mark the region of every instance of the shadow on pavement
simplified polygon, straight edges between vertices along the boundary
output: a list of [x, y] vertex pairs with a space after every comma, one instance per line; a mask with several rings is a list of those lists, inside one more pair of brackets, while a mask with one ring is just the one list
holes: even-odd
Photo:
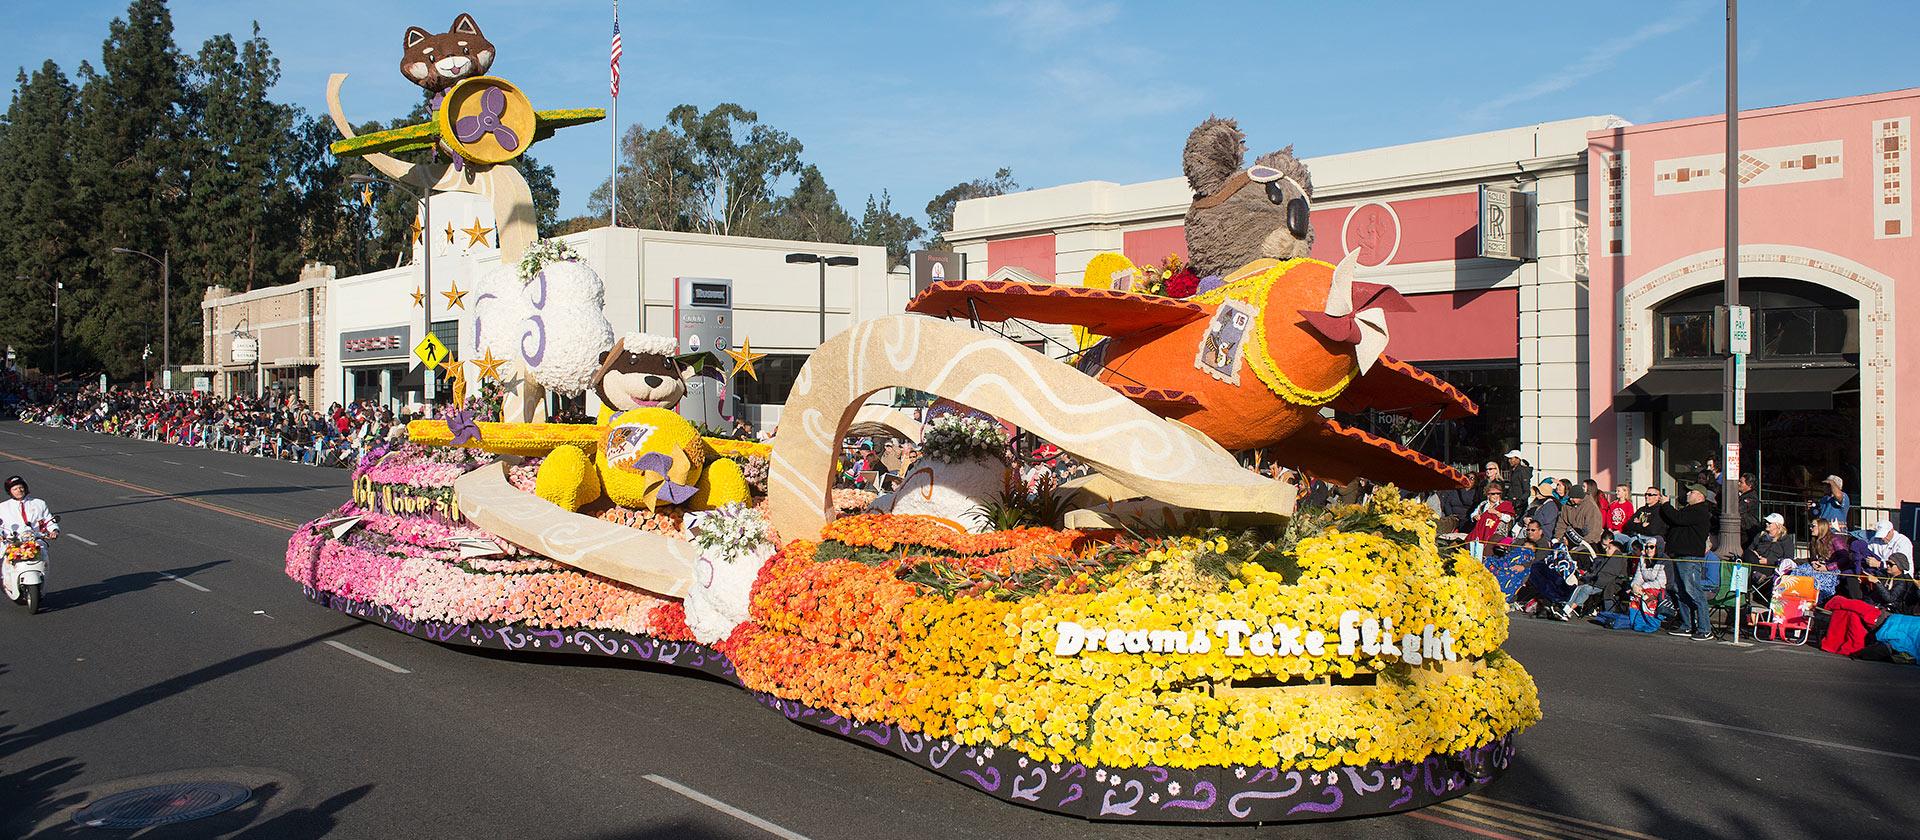
[[356, 622], [288, 644], [251, 651], [179, 676], [169, 678], [113, 699], [31, 728], [0, 736], [0, 757], [8, 756], [55, 739], [114, 719], [124, 714], [170, 698], [206, 683], [358, 629]]
[[55, 511], [56, 515], [62, 516], [75, 513], [113, 509], [185, 498], [205, 498], [227, 496], [260, 496], [310, 492], [327, 493], [345, 492], [349, 489], [345, 484], [338, 487], [314, 487], [299, 485], [269, 485], [245, 487], [208, 489], [145, 495], [140, 497], [114, 503], [75, 508], [69, 508]]
[[120, 595], [148, 589], [160, 584], [169, 582], [169, 575], [178, 578], [186, 578], [197, 572], [229, 562], [224, 559], [166, 570], [134, 572], [115, 576], [99, 582], [74, 587], [51, 590], [45, 593], [42, 611], [51, 613], [80, 607]]
[[634, 829], [591, 835], [585, 840], [652, 840], [657, 837], [666, 840], [726, 840], [746, 836], [766, 836], [744, 823], [740, 823], [741, 828], [738, 832], [721, 833], [684, 821], [674, 821], [651, 825], [641, 826]]
[[23, 837], [25, 832], [62, 810], [82, 804], [83, 794], [76, 793], [61, 794], [60, 790], [75, 781], [86, 766], [71, 756], [45, 761], [30, 767], [0, 774], [0, 833], [13, 837]]
[[[330, 834], [338, 825], [338, 814], [370, 793], [374, 785], [365, 784], [343, 791], [312, 806], [281, 810], [275, 800], [284, 794], [278, 783], [267, 783], [253, 789], [250, 800], [233, 810], [201, 819], [142, 830], [131, 835], [123, 831], [92, 828], [75, 823], [69, 818], [45, 826], [29, 836], [33, 838], [96, 838], [105, 836], [137, 836], [145, 840], [224, 838], [231, 840], [317, 840]], [[80, 793], [59, 798], [47, 797], [29, 820], [11, 821], [5, 827], [29, 830], [66, 810], [82, 805]]]

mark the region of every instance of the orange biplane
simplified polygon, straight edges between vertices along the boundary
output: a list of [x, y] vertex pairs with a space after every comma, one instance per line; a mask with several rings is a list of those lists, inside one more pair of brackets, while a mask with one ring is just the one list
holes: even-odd
[[1324, 409], [1354, 414], [1371, 409], [1425, 420], [1473, 415], [1478, 407], [1453, 385], [1383, 353], [1387, 340], [1385, 312], [1407, 310], [1405, 299], [1388, 286], [1354, 282], [1355, 258], [1351, 253], [1338, 267], [1313, 259], [1257, 260], [1225, 277], [1220, 284], [1186, 299], [1108, 289], [1015, 282], [963, 280], [935, 282], [908, 305], [910, 312], [996, 321], [1010, 318], [1080, 326], [1107, 339], [1081, 353], [1080, 367], [1156, 414], [1188, 424], [1230, 450], [1265, 449], [1275, 461], [1339, 483], [1361, 477], [1418, 491], [1466, 486], [1468, 478], [1444, 464], [1401, 445], [1323, 416]]

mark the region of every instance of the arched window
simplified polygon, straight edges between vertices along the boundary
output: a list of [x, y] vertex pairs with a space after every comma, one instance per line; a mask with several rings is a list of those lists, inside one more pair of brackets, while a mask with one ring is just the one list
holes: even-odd
[[[1859, 354], [1858, 302], [1841, 292], [1803, 281], [1778, 278], [1742, 279], [1741, 302], [1754, 310], [1754, 359], [1839, 360]], [[1689, 291], [1656, 307], [1656, 322], [1659, 333], [1659, 364], [1712, 358], [1713, 310], [1724, 298], [1718, 285], [1708, 285]]]

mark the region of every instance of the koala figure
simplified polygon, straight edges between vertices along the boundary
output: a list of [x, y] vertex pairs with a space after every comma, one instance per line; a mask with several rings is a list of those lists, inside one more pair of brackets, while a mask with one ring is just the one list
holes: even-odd
[[1234, 120], [1210, 117], [1191, 131], [1183, 155], [1183, 170], [1195, 197], [1184, 219], [1190, 270], [1196, 277], [1224, 276], [1260, 258], [1284, 260], [1308, 256], [1313, 242], [1310, 209], [1312, 186], [1308, 168], [1294, 156], [1291, 146], [1260, 156], [1250, 168], [1244, 165], [1247, 149], [1244, 137]]
[[640, 408], [674, 408], [688, 392], [682, 373], [673, 359], [679, 347], [673, 338], [639, 333], [630, 333], [617, 340], [601, 357], [601, 364], [593, 380], [594, 390], [609, 414]]

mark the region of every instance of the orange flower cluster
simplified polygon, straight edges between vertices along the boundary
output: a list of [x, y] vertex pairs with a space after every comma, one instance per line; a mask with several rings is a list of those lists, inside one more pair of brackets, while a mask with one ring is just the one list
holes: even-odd
[[849, 560], [814, 561], [811, 544], [797, 542], [765, 563], [751, 593], [750, 608], [752, 617], [761, 627], [779, 634], [791, 634], [827, 645], [844, 644], [889, 655], [900, 645], [900, 610], [910, 601], [921, 596], [916, 586], [895, 578], [896, 564], [872, 566]]
[[675, 600], [667, 602], [656, 607], [649, 613], [648, 620], [649, 635], [672, 641], [694, 641], [694, 636], [686, 622], [683, 602]]
[[1067, 553], [1085, 536], [1079, 531], [1058, 531], [1048, 528], [1027, 528], [979, 534], [961, 532], [932, 517], [875, 513], [845, 517], [829, 522], [822, 530], [822, 539], [887, 551], [899, 546], [923, 547], [946, 553], [969, 556], [985, 555], [1036, 545], [1051, 548], [1057, 553]]

